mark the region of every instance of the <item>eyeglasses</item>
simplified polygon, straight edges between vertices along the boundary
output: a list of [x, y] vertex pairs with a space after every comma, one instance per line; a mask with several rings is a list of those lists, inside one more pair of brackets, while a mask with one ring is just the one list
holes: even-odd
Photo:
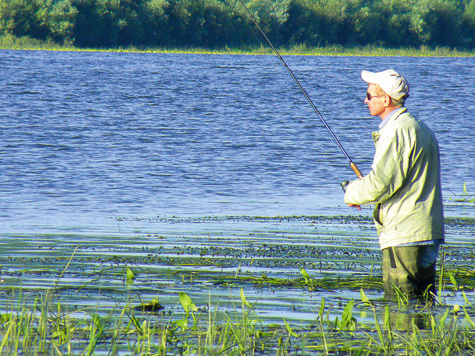
[[368, 92], [367, 91], [366, 98], [369, 101], [371, 101], [371, 99], [377, 97], [382, 97], [387, 95], [372, 95]]

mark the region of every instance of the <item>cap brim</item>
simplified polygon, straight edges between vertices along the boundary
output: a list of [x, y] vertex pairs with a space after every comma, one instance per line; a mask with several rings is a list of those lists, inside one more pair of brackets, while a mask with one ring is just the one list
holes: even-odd
[[370, 71], [363, 70], [361, 73], [361, 77], [363, 80], [364, 81], [369, 84], [378, 84], [380, 80], [379, 76], [380, 77], [379, 73], [370, 72]]

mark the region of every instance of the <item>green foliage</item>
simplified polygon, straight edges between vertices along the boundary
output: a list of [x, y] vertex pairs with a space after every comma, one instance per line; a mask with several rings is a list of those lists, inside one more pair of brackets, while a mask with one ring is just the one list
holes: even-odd
[[[23, 37], [85, 48], [153, 47], [187, 47], [216, 48], [253, 46], [264, 42], [245, 12], [240, 0], [0, 0], [0, 36], [11, 35], [19, 38]], [[355, 0], [247, 0], [246, 4], [272, 42], [278, 46], [329, 46], [333, 45], [354, 46], [382, 46], [392, 48], [425, 46], [473, 49], [475, 45], [475, 0], [383, 0], [379, 1]]]
[[3, 0], [0, 4], [0, 28], [3, 33], [10, 33], [18, 37], [29, 35], [36, 38], [44, 38], [44, 30], [39, 18], [41, 9], [39, 0], [13, 0], [9, 1]]
[[352, 300], [351, 299], [345, 307], [341, 316], [341, 321], [337, 321], [337, 325], [340, 330], [345, 331], [354, 331], [356, 328], [357, 320], [353, 316], [353, 309], [354, 301]]
[[[240, 292], [242, 307], [220, 309], [218, 304], [199, 309], [185, 292], [179, 292], [179, 299], [185, 314], [175, 310], [169, 317], [163, 318], [139, 308], [132, 308], [129, 300], [118, 304], [105, 312], [102, 308], [88, 307], [71, 312], [69, 303], [61, 304], [62, 295], [45, 291], [32, 301], [21, 289], [12, 291], [9, 302], [0, 309], [0, 355], [46, 354], [77, 354], [86, 355], [105, 354], [166, 355], [170, 354], [191, 355], [252, 355], [256, 354], [277, 355], [304, 354], [427, 355], [471, 354], [475, 346], [473, 337], [475, 329], [473, 307], [465, 295], [466, 305], [441, 305], [436, 308], [426, 304], [412, 305], [410, 309], [399, 309], [393, 304], [383, 303], [379, 300], [370, 300], [361, 289], [362, 304], [351, 299], [334, 310], [321, 299], [316, 321], [292, 323], [283, 318], [281, 324], [265, 322], [259, 319], [256, 308], [261, 308], [257, 303], [248, 303], [242, 288]], [[356, 319], [373, 313], [374, 323]], [[456, 287], [458, 282], [455, 277], [450, 277]], [[330, 314], [336, 317], [330, 322]], [[192, 317], [193, 325], [188, 325]]]
[[134, 280], [135, 280], [135, 275], [132, 270], [128, 267], [126, 269], [126, 276], [127, 286], [128, 286], [132, 285]]
[[220, 42], [219, 35], [223, 27], [227, 25], [227, 19], [225, 15], [226, 11], [223, 5], [215, 0], [206, 1], [204, 0], [195, 0], [191, 1], [185, 0], [172, 0], [170, 8], [168, 25], [170, 29], [171, 37], [175, 45], [184, 45], [189, 46], [193, 45], [213, 47], [213, 45]]
[[303, 277], [304, 277], [305, 283], [309, 283], [311, 281], [311, 277], [308, 274], [305, 269], [301, 268], [300, 267], [300, 271]]
[[451, 46], [455, 46], [460, 45], [461, 21], [463, 11], [459, 0], [424, 0], [417, 1], [414, 5], [411, 25], [418, 36], [421, 43], [430, 45]]
[[48, 0], [13, 0], [9, 1], [3, 0], [0, 3], [0, 32], [3, 34], [10, 34], [19, 37], [27, 36], [33, 38], [43, 40], [53, 40], [59, 43], [66, 44], [70, 43], [72, 32], [74, 19], [77, 11], [71, 4], [69, 0], [58, 1]]
[[475, 36], [472, 35], [475, 33], [475, 0], [469, 0], [468, 4], [465, 9], [462, 19], [462, 25], [463, 31], [462, 29], [463, 38], [467, 45], [468, 46], [473, 48], [475, 45]]
[[73, 7], [70, 0], [62, 1], [51, 4], [51, 0], [50, 0], [47, 9], [44, 22], [46, 27], [48, 28], [49, 38], [59, 43], [68, 44], [72, 44], [73, 38], [74, 20], [77, 14], [77, 9]]
[[289, 16], [288, 12], [290, 3], [290, 0], [250, 0], [246, 5], [257, 20], [263, 30], [272, 41], [282, 42], [282, 33]]
[[78, 12], [75, 21], [74, 31], [75, 45], [82, 47], [112, 47], [117, 46], [120, 27], [120, 20], [118, 17], [119, 3], [107, 0], [73, 0], [73, 4]]

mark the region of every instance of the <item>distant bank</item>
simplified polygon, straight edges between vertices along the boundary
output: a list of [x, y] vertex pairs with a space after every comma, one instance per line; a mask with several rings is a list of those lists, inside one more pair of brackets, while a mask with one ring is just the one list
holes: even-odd
[[[264, 46], [255, 47], [210, 49], [208, 48], [139, 48], [135, 47], [101, 48], [81, 48], [59, 45], [51, 41], [42, 41], [26, 37], [19, 38], [9, 35], [0, 36], [0, 49], [23, 50], [42, 50], [65, 51], [93, 51], [116, 52], [157, 53], [179, 53], [202, 54], [234, 54], [257, 55], [270, 55], [274, 54], [271, 48]], [[427, 46], [422, 46], [418, 48], [387, 48], [374, 46], [354, 47], [348, 47], [337, 45], [321, 47], [308, 47], [304, 45], [298, 45], [287, 48], [278, 48], [279, 52], [283, 55], [302, 55], [325, 56], [399, 56], [422, 57], [475, 57], [475, 50], [470, 51], [466, 50], [460, 50], [444, 47], [431, 48]]]

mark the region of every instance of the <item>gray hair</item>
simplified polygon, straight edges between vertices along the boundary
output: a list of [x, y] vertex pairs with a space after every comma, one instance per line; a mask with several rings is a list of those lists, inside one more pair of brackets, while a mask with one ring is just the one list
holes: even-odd
[[406, 100], [409, 96], [409, 94], [408, 94], [397, 100], [393, 98], [388, 95], [390, 99], [392, 105], [395, 106], [404, 106]]
[[375, 85], [375, 89], [379, 96], [380, 95], [387, 95], [390, 99], [391, 105], [394, 106], [404, 106], [406, 100], [409, 96], [409, 94], [407, 94], [399, 99], [395, 99], [390, 96], [377, 84], [373, 84]]

